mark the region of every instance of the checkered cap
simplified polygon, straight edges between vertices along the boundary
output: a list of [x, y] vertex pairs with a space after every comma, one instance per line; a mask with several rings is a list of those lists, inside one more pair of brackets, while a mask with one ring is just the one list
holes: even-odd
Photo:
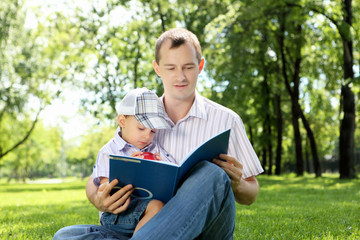
[[163, 105], [161, 101], [154, 92], [151, 91], [146, 88], [136, 88], [138, 89], [131, 90], [123, 99], [120, 103], [119, 108], [118, 114], [129, 115], [133, 115], [144, 127], [152, 129], [168, 129], [172, 127], [169, 124], [165, 119], [165, 113]]

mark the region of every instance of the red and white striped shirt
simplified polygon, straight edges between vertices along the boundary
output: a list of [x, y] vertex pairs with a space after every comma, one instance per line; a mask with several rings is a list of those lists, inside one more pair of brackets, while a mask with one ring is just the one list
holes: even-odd
[[243, 166], [243, 179], [263, 173], [263, 169], [257, 156], [246, 134], [246, 130], [240, 117], [233, 111], [202, 96], [196, 92], [196, 96], [193, 104], [190, 110], [186, 116], [175, 124], [166, 116], [167, 121], [171, 122], [173, 129], [161, 129], [157, 130], [155, 138], [162, 147], [175, 158], [177, 164], [181, 164], [183, 159], [198, 146], [207, 140], [225, 130], [231, 129], [228, 155], [235, 157]]

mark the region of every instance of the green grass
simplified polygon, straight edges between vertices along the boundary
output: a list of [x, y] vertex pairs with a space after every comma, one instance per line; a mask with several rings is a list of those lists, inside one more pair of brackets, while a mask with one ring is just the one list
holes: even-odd
[[256, 202], [251, 207], [237, 206], [236, 223], [237, 223], [235, 232], [234, 239], [360, 239], [360, 180], [339, 180], [337, 175], [328, 175], [318, 179], [311, 176], [297, 178], [293, 176], [279, 177], [258, 176], [260, 184], [260, 191]]
[[82, 224], [97, 224], [98, 220], [98, 212], [88, 201], [85, 194], [85, 181], [76, 180], [70, 182], [55, 184], [0, 184], [0, 239], [52, 239], [53, 234], [60, 228], [67, 225]]
[[[297, 178], [291, 175], [277, 177], [259, 176], [260, 192], [256, 202], [250, 206], [243, 206], [237, 205], [236, 224], [234, 240], [252, 239], [360, 239], [360, 180], [340, 180], [334, 175], [329, 175], [317, 179], [312, 176]], [[78, 224], [98, 224], [98, 211], [87, 201], [84, 190], [85, 181], [73, 180], [64, 183], [56, 184], [10, 184], [0, 181], [0, 239], [51, 239], [53, 234], [60, 228], [64, 226]]]

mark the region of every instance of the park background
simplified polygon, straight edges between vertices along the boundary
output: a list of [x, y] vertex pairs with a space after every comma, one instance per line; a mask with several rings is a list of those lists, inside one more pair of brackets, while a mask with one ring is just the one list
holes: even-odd
[[[162, 32], [173, 27], [187, 28], [198, 35], [206, 62], [204, 71], [200, 75], [197, 89], [202, 95], [232, 109], [241, 116], [249, 138], [265, 170], [260, 178], [263, 190], [274, 191], [270, 196], [260, 196], [256, 204], [273, 208], [265, 198], [287, 206], [291, 201], [282, 202], [286, 192], [282, 187], [291, 186], [297, 191], [294, 197], [301, 204], [308, 204], [303, 194], [311, 196], [308, 189], [343, 189], [335, 194], [348, 197], [337, 203], [350, 208], [333, 226], [343, 225], [347, 216], [352, 223], [340, 233], [334, 235], [326, 228], [319, 230], [328, 239], [359, 236], [360, 195], [359, 182], [356, 176], [360, 169], [360, 130], [359, 126], [360, 66], [360, 1], [340, 1], [276, 0], [239, 1], [231, 0], [155, 1], [137, 0], [80, 1], [1, 0], [0, 6], [0, 176], [3, 196], [8, 198], [0, 204], [1, 223], [4, 227], [0, 236], [28, 239], [32, 234], [10, 227], [22, 217], [16, 217], [16, 208], [28, 208], [23, 193], [39, 193], [46, 199], [46, 192], [66, 191], [77, 190], [81, 208], [93, 210], [82, 191], [86, 177], [90, 175], [98, 150], [114, 135], [117, 104], [127, 91], [136, 87], [146, 87], [155, 91], [160, 96], [163, 92], [161, 82], [152, 69], [155, 41]], [[48, 234], [74, 220], [75, 225], [83, 213], [63, 205], [55, 207], [57, 216], [62, 216], [62, 212], [75, 211], [72, 218], [63, 218]], [[286, 239], [286, 234], [270, 232], [269, 238]], [[310, 202], [317, 200], [335, 201], [335, 197], [321, 199], [315, 194]], [[242, 209], [251, 216], [266, 211]], [[313, 235], [304, 234], [296, 239], [314, 239]], [[299, 211], [293, 216], [304, 217]], [[75, 187], [68, 183], [70, 177], [74, 183]], [[41, 183], [56, 183], [50, 187]], [[296, 231], [299, 225], [294, 225], [291, 231]], [[49, 195], [49, 202], [38, 204], [53, 204]], [[70, 198], [69, 205], [78, 200]], [[263, 220], [259, 214], [257, 222]], [[302, 184], [288, 184], [294, 181]], [[32, 207], [39, 206], [32, 201]], [[315, 229], [309, 226], [309, 233]]]

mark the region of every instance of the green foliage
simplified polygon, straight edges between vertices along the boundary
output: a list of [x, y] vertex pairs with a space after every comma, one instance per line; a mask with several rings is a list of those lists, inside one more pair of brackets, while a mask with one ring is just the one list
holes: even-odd
[[[47, 176], [58, 176], [59, 168], [58, 163], [61, 158], [62, 142], [62, 138], [61, 134], [57, 128], [45, 128], [41, 122], [35, 128], [32, 134], [26, 142], [3, 158], [1, 173], [2, 177], [8, 177], [9, 181], [12, 178], [25, 181], [28, 178], [42, 177]], [[14, 132], [18, 132], [21, 133], [22, 127], [16, 124], [9, 122], [7, 123], [11, 126], [3, 137], [8, 137], [2, 140], [11, 146], [16, 139], [12, 137]], [[26, 120], [22, 123], [25, 123], [30, 120]]]
[[[0, 57], [0, 131], [5, 134], [0, 135], [0, 163], [3, 161], [2, 158], [13, 151], [24, 143], [30, 136], [38, 120], [38, 115], [46, 105], [50, 104], [52, 99], [58, 97], [60, 90], [64, 72], [60, 70], [61, 58], [60, 49], [52, 47], [51, 31], [39, 23], [38, 28], [30, 29], [25, 27], [26, 10], [21, 1], [1, 1], [0, 19], [5, 24], [1, 26], [0, 42], [1, 46]], [[8, 137], [11, 133], [11, 141]]]
[[[0, 47], [0, 155], [21, 141], [34, 123], [36, 113], [55, 98], [61, 97], [64, 87], [79, 88], [86, 94], [81, 95], [83, 111], [91, 112], [102, 122], [116, 117], [116, 105], [129, 89], [144, 86], [156, 90], [160, 96], [163, 92], [161, 82], [152, 69], [155, 40], [163, 31], [173, 27], [186, 27], [199, 37], [206, 61], [205, 69], [200, 77], [198, 88], [206, 96], [232, 109], [241, 116], [254, 147], [259, 156], [270, 143], [275, 157], [277, 124], [279, 120], [276, 114], [276, 98], [280, 96], [283, 121], [282, 152], [284, 171], [291, 170], [295, 157], [290, 97], [286, 90], [282, 72], [280, 46], [281, 20], [285, 22], [284, 43], [287, 63], [292, 67], [297, 56], [301, 55], [299, 102], [314, 133], [320, 159], [337, 152], [340, 120], [341, 116], [340, 88], [344, 80], [342, 37], [353, 41], [355, 77], [350, 85], [358, 96], [359, 72], [360, 6], [358, 1], [353, 1], [353, 26], [345, 25], [341, 1], [283, 1], [267, 0], [249, 1], [245, 0], [173, 1], [155, 0], [117, 1], [90, 1], [89, 8], [50, 9], [44, 6], [31, 9], [39, 20], [36, 27], [29, 29], [24, 26], [27, 13], [30, 9], [26, 9], [22, 1], [3, 0], [0, 4]], [[80, 139], [63, 143], [65, 151], [61, 152], [59, 139], [50, 139], [44, 136], [36, 136], [52, 142], [53, 148], [37, 139], [28, 138], [22, 149], [10, 155], [6, 163], [0, 158], [1, 168], [22, 169], [30, 176], [42, 166], [52, 172], [63, 168], [59, 164], [67, 160], [70, 166], [65, 174], [81, 173], [84, 177], [95, 160], [98, 149], [109, 138], [95, 132], [87, 134]], [[32, 160], [15, 163], [15, 154], [39, 160]], [[301, 125], [303, 145], [307, 145], [306, 134]], [[294, 76], [294, 68], [289, 67], [286, 72], [288, 76]], [[44, 159], [58, 159], [58, 165], [49, 163]], [[359, 142], [359, 126], [354, 139]], [[46, 153], [36, 146], [46, 146]], [[296, 32], [297, 26], [301, 26], [301, 35]], [[301, 47], [300, 51], [296, 51], [297, 42]], [[358, 113], [360, 104], [356, 104]]]
[[115, 131], [116, 127], [112, 126], [110, 127], [104, 127], [100, 129], [95, 129], [94, 131], [87, 134], [81, 138], [80, 144], [72, 144], [69, 141], [66, 153], [67, 159], [67, 163], [71, 166], [69, 174], [79, 176], [78, 173], [82, 177], [86, 177], [92, 173], [93, 165], [94, 165], [99, 151], [109, 140], [113, 138]]
[[[237, 205], [234, 239], [238, 240], [247, 239], [358, 239], [360, 235], [360, 205], [357, 200], [360, 196], [360, 180], [339, 180], [337, 175], [327, 175], [322, 178], [315, 178], [309, 175], [301, 178], [296, 178], [291, 175], [279, 177], [258, 176], [260, 191], [255, 204], [248, 206]], [[79, 181], [72, 179], [63, 183], [51, 184], [34, 183], [30, 184], [6, 184], [0, 181], [2, 201], [0, 208], [0, 239], [51, 239], [54, 233], [59, 229], [66, 226], [78, 224], [98, 224], [98, 212], [87, 200], [84, 191], [86, 181]]]

